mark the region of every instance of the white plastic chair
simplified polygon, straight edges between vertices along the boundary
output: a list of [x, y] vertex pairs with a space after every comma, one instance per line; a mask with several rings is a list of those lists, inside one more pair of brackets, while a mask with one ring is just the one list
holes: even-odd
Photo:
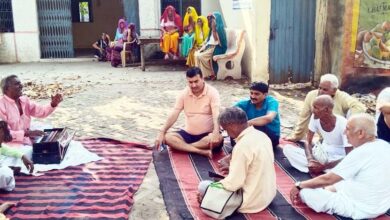
[[241, 62], [242, 58], [245, 48], [245, 40], [244, 36], [246, 31], [242, 30], [228, 29], [226, 27], [227, 42], [228, 46], [225, 54], [217, 55], [213, 56], [213, 60], [217, 62], [218, 66], [217, 79], [222, 80], [228, 77], [235, 79], [241, 79]]

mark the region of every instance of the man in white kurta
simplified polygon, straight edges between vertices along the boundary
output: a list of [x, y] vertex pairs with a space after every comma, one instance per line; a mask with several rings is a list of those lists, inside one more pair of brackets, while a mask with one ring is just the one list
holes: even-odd
[[355, 219], [362, 219], [375, 218], [385, 213], [390, 207], [390, 144], [375, 137], [376, 131], [375, 120], [370, 115], [364, 114], [359, 114], [351, 117], [348, 121], [347, 127], [345, 131], [349, 142], [354, 148], [337, 166], [328, 173], [307, 181], [297, 182], [290, 192], [291, 200], [294, 202], [301, 200], [317, 212], [325, 212], [331, 214], [336, 214]]
[[[344, 133], [346, 127], [347, 121], [344, 117], [334, 114], [333, 111], [334, 101], [329, 95], [320, 95], [313, 101], [313, 114], [310, 119], [306, 145], [304, 149], [291, 145], [287, 145], [283, 147], [283, 151], [286, 157], [292, 166], [302, 172], [320, 173], [327, 169], [333, 168], [346, 154], [346, 147], [350, 146]], [[321, 144], [325, 155], [318, 155], [313, 148], [313, 137], [316, 132], [324, 138]]]

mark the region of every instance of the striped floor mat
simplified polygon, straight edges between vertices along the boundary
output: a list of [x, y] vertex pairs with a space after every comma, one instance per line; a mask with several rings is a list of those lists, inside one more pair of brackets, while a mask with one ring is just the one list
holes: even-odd
[[[156, 152], [153, 154], [155, 167], [160, 181], [160, 186], [168, 213], [171, 219], [197, 219], [202, 220], [211, 219], [202, 213], [199, 207], [196, 196], [198, 183], [202, 180], [209, 179], [208, 175], [208, 171], [212, 171], [216, 172], [217, 161], [226, 155], [227, 150], [225, 147], [224, 151], [216, 155], [210, 160], [205, 157], [193, 154], [188, 154], [175, 151], [170, 151]], [[284, 156], [281, 149], [279, 147], [275, 152], [275, 167], [277, 178], [277, 185], [278, 191], [276, 197], [267, 209], [259, 213], [253, 214], [245, 214], [236, 213], [227, 219], [235, 220], [248, 219], [292, 219], [296, 220], [303, 219], [318, 219], [322, 220], [343, 219], [348, 219], [343, 217], [317, 213], [304, 205], [292, 205], [289, 196], [289, 192], [296, 180], [301, 180], [310, 179], [309, 175], [301, 173], [292, 168]], [[380, 220], [390, 220], [390, 216], [382, 216]]]
[[29, 176], [16, 176], [16, 189], [9, 193], [0, 191], [0, 203], [5, 202], [17, 202], [17, 206], [12, 208], [8, 211], [6, 216], [11, 219], [127, 219], [133, 203], [133, 195], [138, 189], [148, 169], [152, 156], [152, 151], [146, 149], [146, 145], [118, 141], [109, 139], [88, 139], [82, 141], [83, 145], [89, 150], [104, 158], [103, 160], [62, 170], [49, 171], [45, 175], [37, 177]]

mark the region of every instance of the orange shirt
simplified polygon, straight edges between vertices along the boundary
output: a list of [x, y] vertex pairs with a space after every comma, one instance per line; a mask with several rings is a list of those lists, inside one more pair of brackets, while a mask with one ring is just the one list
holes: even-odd
[[175, 109], [180, 111], [184, 109], [185, 117], [185, 131], [193, 135], [197, 135], [212, 132], [214, 127], [212, 113], [212, 109], [220, 109], [220, 99], [219, 94], [217, 90], [211, 86], [205, 83], [204, 89], [201, 95], [197, 97], [192, 93], [191, 89], [187, 87], [187, 88], [183, 90], [176, 100]]

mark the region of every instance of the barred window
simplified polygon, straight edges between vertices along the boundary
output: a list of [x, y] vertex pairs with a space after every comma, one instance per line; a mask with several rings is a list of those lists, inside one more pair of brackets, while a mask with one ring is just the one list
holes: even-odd
[[90, 0], [73, 0], [71, 1], [72, 15], [72, 22], [76, 22], [85, 23], [93, 22], [92, 3], [92, 1]]
[[183, 20], [186, 13], [187, 7], [192, 6], [195, 8], [199, 16], [201, 13], [201, 0], [161, 0], [161, 16], [168, 5], [172, 5], [176, 10], [176, 12], [181, 15]]
[[0, 33], [3, 32], [14, 32], [14, 25], [13, 20], [12, 7], [11, 0], [0, 0]]

